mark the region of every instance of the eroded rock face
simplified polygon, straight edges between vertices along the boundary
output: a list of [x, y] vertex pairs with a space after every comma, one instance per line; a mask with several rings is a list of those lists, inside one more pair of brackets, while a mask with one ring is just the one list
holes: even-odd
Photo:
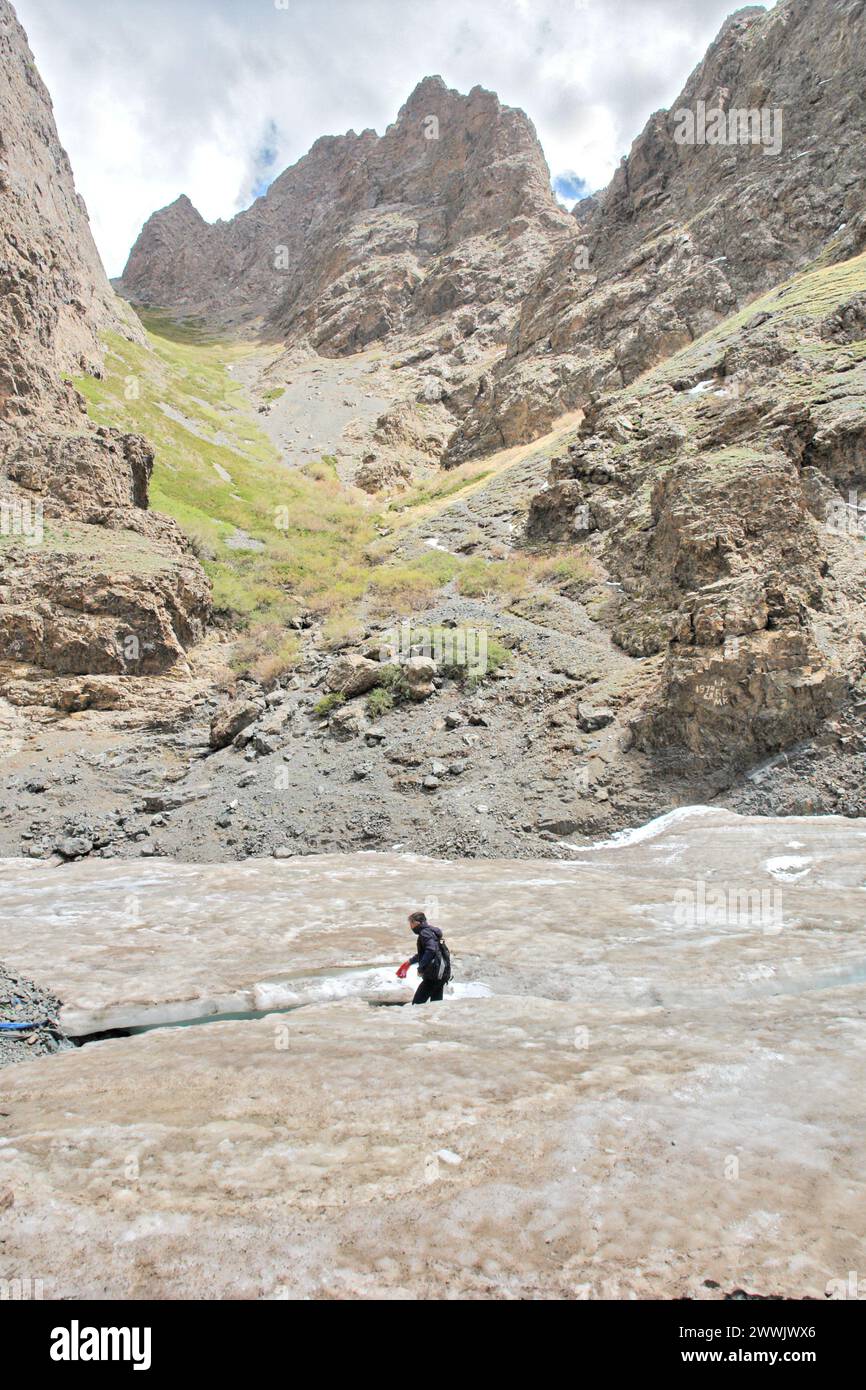
[[[574, 209], [580, 238], [560, 248], [524, 301], [504, 357], [491, 370], [450, 443], [447, 457], [453, 462], [542, 435], [559, 413], [586, 405], [594, 394], [626, 385], [762, 291], [786, 278], [832, 241], [837, 260], [853, 254], [864, 246], [864, 197], [859, 162], [866, 126], [863, 92], [866, 81], [866, 13], [860, 5], [839, 6], [836, 0], [785, 0], [770, 11], [755, 6], [737, 12], [727, 22], [670, 110], [653, 115], [607, 189]], [[721, 109], [727, 118], [733, 112], [764, 111], [763, 144], [739, 143], [739, 122], [730, 125], [732, 144], [697, 143], [677, 143], [681, 109], [697, 113], [701, 101], [707, 114]]]
[[117, 327], [122, 312], [108, 283], [91, 235], [85, 205], [76, 191], [69, 160], [57, 137], [48, 93], [38, 73], [24, 33], [8, 0], [0, 3], [0, 287], [0, 420], [30, 415], [50, 401], [72, 400], [58, 381], [62, 371], [81, 371], [100, 365], [99, 330], [105, 326]]
[[200, 635], [210, 610], [209, 584], [176, 524], [147, 511], [153, 452], [143, 438], [91, 425], [83, 400], [62, 374], [101, 371], [100, 331], [107, 328], [141, 340], [141, 327], [110, 288], [94, 245], [84, 205], [76, 191], [69, 162], [57, 136], [48, 96], [11, 5], [0, 0], [0, 493], [2, 544], [0, 548], [0, 663], [24, 664], [57, 674], [150, 674], [171, 668]]
[[526, 528], [529, 540], [584, 543], [603, 563], [615, 589], [607, 616], [614, 641], [633, 658], [658, 658], [650, 699], [633, 725], [638, 746], [650, 751], [681, 746], [713, 766], [745, 765], [813, 734], [830, 714], [857, 713], [858, 685], [866, 668], [863, 530], [856, 500], [866, 481], [866, 428], [861, 405], [866, 383], [862, 352], [838, 344], [838, 329], [854, 330], [866, 275], [866, 254], [803, 275], [783, 291], [765, 296], [745, 322], [736, 316], [628, 388], [594, 398], [573, 444], [552, 463], [549, 484], [533, 499]]
[[245, 324], [263, 323], [290, 342], [303, 341], [328, 356], [356, 351], [375, 341], [453, 321], [454, 343], [471, 336], [476, 344], [505, 341], [521, 299], [558, 242], [576, 239], [576, 227], [551, 195], [548, 169], [531, 123], [521, 111], [502, 106], [495, 95], [477, 86], [465, 97], [434, 76], [420, 83], [382, 138], [372, 130], [319, 139], [305, 157], [275, 180], [265, 196], [227, 223], [206, 224], [185, 197], [150, 218], [131, 253], [121, 283], [132, 299]]
[[[366, 854], [212, 866], [142, 864], [131, 901], [128, 866], [70, 863], [61, 871], [17, 863], [0, 866], [0, 959], [64, 1000], [59, 1022], [74, 1033], [247, 1011], [294, 1010], [104, 1042], [3, 1073], [4, 1224], [0, 1278], [38, 1268], [47, 1298], [160, 1296], [170, 1267], [175, 1297], [198, 1296], [205, 1267], [210, 1297], [408, 1298], [707, 1298], [740, 1286], [756, 1294], [825, 1299], [856, 1264], [865, 1231], [859, 1192], [860, 1106], [864, 1076], [862, 947], [848, 925], [861, 914], [863, 821], [744, 819], [704, 808], [667, 816], [627, 844], [593, 846], [573, 864], [458, 861]], [[458, 978], [442, 1004], [419, 1008], [369, 1007], [410, 997], [414, 983], [394, 978], [407, 947], [406, 908], [435, 895]]]

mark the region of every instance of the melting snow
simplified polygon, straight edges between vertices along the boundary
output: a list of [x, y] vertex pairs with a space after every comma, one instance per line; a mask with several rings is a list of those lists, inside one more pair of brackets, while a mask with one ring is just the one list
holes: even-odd
[[584, 847], [572, 847], [576, 853], [591, 852], [611, 848], [622, 848], [648, 840], [662, 834], [672, 826], [697, 816], [718, 813], [718, 808], [698, 805], [678, 808], [641, 826], [617, 832], [608, 840]]
[[768, 859], [765, 863], [765, 868], [774, 878], [786, 882], [793, 882], [804, 877], [810, 872], [814, 862], [811, 857], [781, 857]]

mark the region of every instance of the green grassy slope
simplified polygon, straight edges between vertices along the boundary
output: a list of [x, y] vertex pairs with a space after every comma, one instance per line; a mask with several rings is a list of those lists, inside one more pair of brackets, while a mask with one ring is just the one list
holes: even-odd
[[[213, 584], [215, 609], [242, 632], [236, 660], [238, 665], [290, 665], [297, 642], [286, 626], [305, 607], [335, 615], [358, 600], [368, 584], [363, 551], [374, 535], [374, 513], [339, 486], [331, 469], [320, 467], [299, 471], [286, 469], [256, 420], [242, 387], [233, 380], [229, 368], [252, 349], [211, 338], [189, 326], [177, 325], [155, 312], [141, 315], [149, 334], [146, 348], [112, 335], [107, 338], [104, 379], [86, 377], [74, 382], [87, 400], [90, 414], [97, 422], [143, 433], [154, 447], [156, 459], [150, 497], [152, 507], [175, 518], [191, 539]], [[232, 540], [252, 548], [232, 549]]]
[[[286, 468], [260, 426], [244, 389], [229, 370], [255, 348], [212, 337], [190, 325], [175, 323], [156, 310], [141, 314], [149, 338], [145, 348], [114, 335], [107, 336], [104, 378], [83, 377], [75, 381], [95, 422], [146, 435], [156, 453], [150, 506], [175, 518], [190, 538], [213, 584], [215, 609], [239, 634], [233, 664], [263, 677], [291, 666], [299, 644], [287, 624], [306, 608], [325, 621], [324, 638], [335, 645], [357, 636], [368, 618], [398, 619], [421, 611], [449, 583], [465, 595], [500, 594], [504, 604], [532, 589], [575, 582], [575, 557], [492, 561], [429, 550], [408, 561], [394, 555], [401, 534], [421, 509], [427, 513], [486, 475], [476, 467], [405, 492], [395, 510], [339, 483], [331, 459], [298, 470]], [[387, 519], [391, 538], [379, 536], [376, 525]], [[233, 549], [231, 541], [256, 548]]]

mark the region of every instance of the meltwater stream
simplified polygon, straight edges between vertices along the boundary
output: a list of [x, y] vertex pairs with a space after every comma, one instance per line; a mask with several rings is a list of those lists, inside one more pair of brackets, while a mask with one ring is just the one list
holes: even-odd
[[[16, 860], [0, 864], [0, 962], [62, 999], [61, 1023], [79, 1040], [112, 1033], [108, 1040], [2, 1070], [0, 1197], [11, 1192], [0, 1250], [0, 1278], [38, 1268], [48, 1297], [193, 1297], [233, 1297], [372, 1298], [487, 1297], [492, 1287], [513, 1297], [713, 1297], [712, 1289], [823, 1299], [861, 1265], [866, 1225], [862, 1165], [866, 1071], [866, 823], [839, 819], [747, 820], [715, 809], [689, 808], [561, 861], [443, 861], [391, 852], [203, 865], [87, 861], [56, 868]], [[457, 982], [442, 1003], [403, 1009], [415, 985], [393, 973], [412, 948], [406, 915], [420, 906], [446, 931]]]
[[162, 861], [120, 864], [92, 860], [55, 868], [18, 860], [0, 862], [0, 960], [57, 993], [63, 1002], [62, 1023], [72, 1036], [241, 1019], [356, 998], [383, 1004], [408, 1002], [416, 981], [399, 982], [393, 972], [414, 946], [406, 924], [407, 913], [421, 906], [445, 930], [457, 967], [451, 999], [506, 994], [648, 1003], [782, 990], [797, 992], [860, 979], [866, 957], [860, 931], [866, 907], [866, 824], [837, 818], [763, 819], [700, 807], [683, 809], [561, 861], [440, 861], [409, 854], [359, 853], [200, 866]]

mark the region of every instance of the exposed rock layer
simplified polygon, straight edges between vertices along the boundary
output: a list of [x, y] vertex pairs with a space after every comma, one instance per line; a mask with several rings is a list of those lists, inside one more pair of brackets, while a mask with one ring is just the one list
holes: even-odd
[[[526, 297], [504, 356], [463, 403], [469, 412], [456, 431], [448, 455], [452, 461], [538, 436], [561, 412], [586, 404], [596, 392], [625, 386], [753, 297], [804, 266], [843, 227], [836, 253], [841, 259], [864, 246], [862, 152], [866, 129], [866, 7], [858, 0], [783, 0], [774, 9], [747, 8], [730, 17], [671, 109], [652, 116], [608, 188], [576, 209], [580, 245], [563, 245]], [[701, 102], [706, 113], [725, 112], [724, 144], [698, 143], [677, 143], [681, 110], [697, 114]], [[763, 113], [764, 125], [740, 124], [737, 113]], [[762, 130], [764, 143], [740, 143], [741, 132]]]
[[655, 750], [681, 744], [716, 767], [733, 761], [745, 766], [811, 735], [830, 713], [860, 719], [866, 663], [862, 517], [849, 500], [866, 485], [866, 375], [861, 343], [851, 346], [845, 325], [855, 322], [866, 277], [866, 254], [804, 274], [753, 306], [754, 312], [728, 321], [626, 390], [597, 399], [567, 453], [553, 460], [549, 483], [533, 500], [526, 532], [533, 542], [582, 538], [603, 562], [618, 588], [608, 618], [615, 641], [634, 657], [665, 656], [655, 684], [635, 727], [639, 745]]
[[200, 634], [209, 610], [208, 583], [175, 523], [146, 511], [153, 454], [144, 438], [94, 426], [87, 419], [84, 402], [63, 373], [101, 372], [100, 332], [108, 328], [141, 339], [140, 325], [109, 287], [93, 242], [84, 205], [76, 191], [68, 159], [58, 139], [48, 96], [11, 5], [0, 0], [0, 469], [0, 663], [20, 662], [59, 673], [148, 673], [169, 668]]

